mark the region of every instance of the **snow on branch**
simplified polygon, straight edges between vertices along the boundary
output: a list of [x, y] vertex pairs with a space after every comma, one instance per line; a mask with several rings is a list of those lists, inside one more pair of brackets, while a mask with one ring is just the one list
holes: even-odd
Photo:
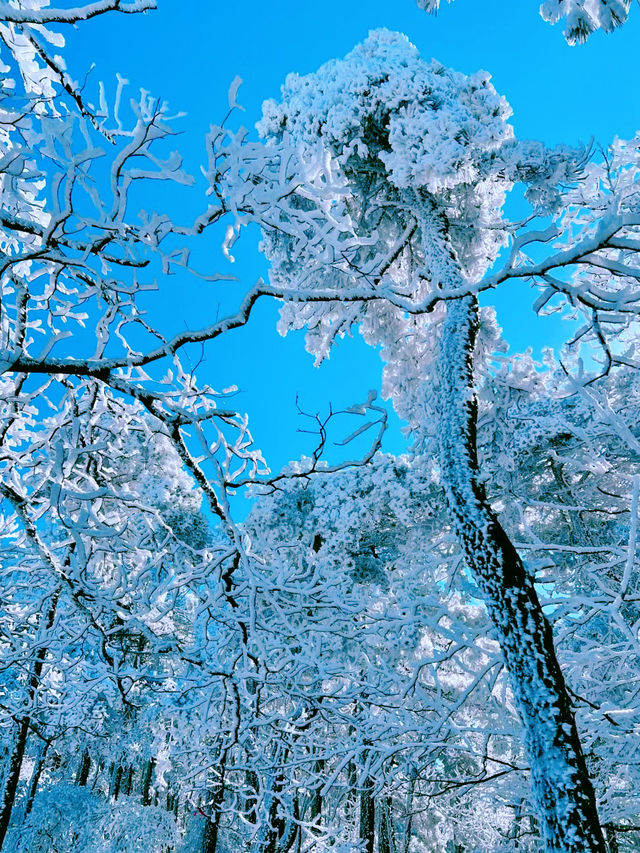
[[121, 2], [121, 0], [98, 0], [98, 2], [90, 3], [84, 6], [65, 9], [59, 8], [18, 8], [5, 2], [0, 3], [0, 20], [16, 24], [44, 24], [57, 23], [74, 24], [78, 22], [87, 20], [111, 11], [115, 11], [127, 14], [135, 14], [157, 8], [157, 0], [134, 0], [134, 2]]
[[[600, 29], [608, 34], [627, 21], [632, 0], [545, 0], [538, 9], [544, 20], [554, 24], [561, 19], [565, 20], [564, 36], [569, 44], [584, 43], [592, 33]], [[440, 7], [440, 0], [417, 0], [418, 7], [430, 13], [436, 13]]]

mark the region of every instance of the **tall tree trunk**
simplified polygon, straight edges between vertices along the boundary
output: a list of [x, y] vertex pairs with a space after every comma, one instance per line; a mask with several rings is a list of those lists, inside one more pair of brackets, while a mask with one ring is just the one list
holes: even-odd
[[85, 748], [79, 767], [77, 777], [76, 784], [83, 787], [87, 785], [89, 775], [91, 766], [91, 759], [88, 750]]
[[413, 821], [413, 815], [415, 788], [418, 772], [417, 768], [414, 764], [410, 769], [409, 774], [407, 794], [405, 806], [405, 816], [406, 820], [403, 837], [402, 853], [409, 853], [412, 835]]
[[378, 847], [379, 853], [396, 853], [396, 842], [393, 819], [393, 814], [392, 801], [391, 797], [386, 797], [379, 800], [379, 810], [380, 810]]
[[99, 780], [100, 780], [102, 772], [104, 768], [104, 762], [101, 758], [96, 766], [96, 770], [92, 784], [91, 789], [93, 792], [96, 788]]
[[364, 853], [374, 853], [375, 829], [375, 816], [374, 781], [369, 775], [364, 782], [360, 797], [359, 839]]
[[252, 769], [245, 772], [245, 778], [246, 792], [244, 800], [244, 816], [247, 821], [252, 824], [257, 824], [257, 809], [259, 785], [257, 774]]
[[284, 822], [282, 833], [278, 846], [281, 853], [288, 853], [294, 845], [300, 838], [300, 800], [298, 790], [293, 794], [291, 820]]
[[123, 772], [123, 766], [119, 764], [114, 766], [113, 774], [111, 781], [111, 788], [110, 795], [117, 801], [119, 796], [121, 787]]
[[124, 768], [121, 790], [122, 793], [127, 796], [131, 794], [133, 782], [134, 770], [133, 765], [129, 765]]
[[36, 763], [30, 782], [24, 814], [25, 818], [29, 815], [32, 810], [39, 783], [40, 778], [46, 762], [46, 756], [51, 742], [47, 741], [41, 750]]
[[322, 781], [325, 769], [325, 761], [321, 759], [314, 762], [314, 766], [315, 786], [311, 795], [309, 813], [309, 822], [311, 825], [311, 831], [317, 835], [320, 831], [320, 827], [322, 815], [323, 800], [322, 793]]
[[[0, 809], [0, 851], [3, 848], [10, 822], [24, 757], [29, 731], [31, 727], [31, 718], [28, 712], [18, 723], [18, 730], [5, 780]], [[40, 646], [36, 652], [32, 671], [29, 678], [27, 695], [29, 703], [33, 703], [41, 676], [48, 649], [44, 646]], [[53, 596], [51, 603], [45, 617], [43, 626], [44, 632], [49, 631], [54, 622], [60, 591], [59, 589]]]
[[144, 763], [143, 768], [141, 782], [141, 800], [143, 806], [149, 806], [151, 803], [151, 783], [153, 775], [153, 771], [155, 766], [155, 759], [152, 758]]
[[30, 722], [29, 718], [25, 717], [19, 724], [18, 731], [12, 752], [4, 787], [2, 803], [0, 810], [0, 851], [3, 846], [9, 826], [23, 761], [27, 740]]
[[[354, 834], [357, 828], [358, 812], [357, 779], [357, 768], [355, 759], [353, 757], [349, 759], [346, 769], [346, 790], [345, 817], [348, 826], [353, 827]], [[348, 738], [350, 738], [355, 734], [355, 729], [351, 724], [348, 728]], [[354, 704], [353, 716], [356, 717], [358, 713], [358, 702]]]
[[224, 776], [223, 775], [213, 791], [213, 796], [208, 808], [210, 815], [204, 830], [203, 840], [202, 853], [215, 853], [217, 847], [225, 790]]
[[269, 812], [267, 834], [264, 849], [264, 853], [276, 853], [285, 830], [285, 822], [280, 810], [281, 804], [280, 796], [284, 786], [284, 777], [280, 772], [275, 779], [272, 790], [272, 797]]
[[[605, 853], [606, 847], [594, 796], [564, 679], [556, 656], [551, 628], [542, 610], [533, 581], [488, 502], [478, 466], [476, 439], [477, 404], [473, 380], [473, 354], [478, 323], [478, 310], [475, 296], [449, 301], [440, 344], [440, 422], [439, 450], [442, 477], [459, 541], [467, 563], [481, 591], [498, 636], [522, 724], [531, 770], [532, 795], [539, 815], [544, 840], [548, 853]], [[456, 263], [442, 240], [441, 263], [450, 267]]]
[[204, 829], [202, 843], [202, 849], [201, 853], [215, 853], [217, 845], [218, 831], [217, 821], [207, 820]]

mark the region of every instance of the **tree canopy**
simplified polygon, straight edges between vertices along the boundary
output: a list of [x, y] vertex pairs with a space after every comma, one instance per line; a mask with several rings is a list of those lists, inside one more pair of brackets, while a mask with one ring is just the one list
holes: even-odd
[[[0, 4], [0, 577], [0, 737], [5, 761], [0, 810], [0, 849], [14, 853], [46, 851], [258, 853], [476, 853], [618, 853], [637, 849], [639, 833], [638, 467], [640, 212], [638, 136], [609, 145], [550, 145], [516, 137], [508, 104], [484, 72], [467, 75], [424, 58], [405, 35], [378, 28], [344, 57], [285, 80], [280, 98], [265, 101], [256, 134], [241, 127], [239, 77], [229, 89], [228, 113], [208, 131], [201, 174], [193, 176], [176, 147], [181, 118], [145, 90], [133, 97], [121, 76], [115, 89], [73, 81], [64, 56], [64, 30], [98, 17], [152, 12], [156, 3], [106, 0], [74, 8], [22, 0]], [[298, 411], [311, 451], [277, 471], [254, 440], [235, 388], [217, 388], [206, 354], [256, 322], [263, 302], [278, 302], [281, 334], [304, 330], [307, 348], [320, 364], [347, 335], [357, 334], [381, 355], [382, 386], [339, 410]], [[569, 333], [562, 349], [511, 354], [491, 296], [524, 280], [535, 290], [521, 317], [562, 312]], [[163, 309], [191, 276], [213, 289], [228, 279], [221, 261], [255, 250], [255, 234], [268, 275], [235, 284], [236, 308], [221, 317], [212, 297], [198, 305], [201, 325], [176, 332]], [[543, 3], [546, 20], [564, 18], [569, 42], [625, 23], [630, 2]], [[388, 399], [403, 422], [407, 445], [397, 454], [385, 446]]]

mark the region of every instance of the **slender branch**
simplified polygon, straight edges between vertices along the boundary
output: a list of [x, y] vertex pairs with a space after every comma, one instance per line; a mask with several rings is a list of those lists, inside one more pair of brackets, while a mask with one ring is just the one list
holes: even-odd
[[129, 3], [123, 3], [119, 0], [99, 0], [86, 6], [67, 9], [47, 8], [43, 9], [17, 9], [4, 2], [0, 3], [0, 20], [17, 24], [37, 24], [60, 23], [71, 24], [90, 19], [111, 11], [115, 11], [127, 14], [134, 14], [158, 8], [155, 0], [135, 0]]

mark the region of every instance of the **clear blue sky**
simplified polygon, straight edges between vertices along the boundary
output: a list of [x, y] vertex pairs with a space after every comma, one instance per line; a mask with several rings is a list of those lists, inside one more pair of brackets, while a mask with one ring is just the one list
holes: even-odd
[[[432, 57], [465, 73], [488, 69], [498, 90], [513, 105], [516, 135], [553, 143], [595, 140], [604, 145], [616, 136], [629, 137], [640, 127], [638, 58], [640, 54], [640, 9], [632, 9], [630, 23], [610, 36], [597, 32], [586, 46], [568, 47], [558, 26], [551, 27], [538, 16], [536, 0], [457, 0], [432, 17], [417, 9], [414, 0], [336, 0], [217, 3], [212, 0], [158, 0], [159, 10], [142, 16], [105, 16], [81, 25], [76, 31], [66, 30], [70, 71], [79, 80], [92, 62], [97, 65], [92, 77], [113, 82], [116, 71], [188, 115], [175, 125], [184, 133], [178, 143], [192, 169], [204, 159], [203, 139], [209, 124], [219, 121], [226, 111], [228, 85], [236, 74], [244, 79], [239, 98], [246, 110], [243, 120], [250, 127], [259, 117], [262, 100], [276, 96], [288, 71], [310, 72], [332, 57], [343, 56], [373, 28], [382, 26], [404, 32], [427, 59]], [[218, 387], [236, 384], [243, 390], [236, 404], [249, 412], [253, 431], [274, 469], [309, 448], [309, 440], [296, 434], [295, 393], [309, 410], [324, 409], [331, 400], [335, 408], [356, 402], [380, 382], [380, 359], [357, 339], [342, 344], [323, 368], [315, 370], [298, 334], [283, 341], [275, 332], [275, 307], [262, 304], [248, 328], [207, 349], [206, 379]], [[166, 322], [176, 328], [199, 325], [238, 303], [241, 293], [266, 269], [248, 241], [233, 270], [227, 268], [213, 236], [200, 250], [199, 265], [241, 276], [239, 285], [216, 285], [177, 279], [166, 293]], [[530, 294], [523, 290], [500, 294], [495, 302], [512, 351], [558, 344], [564, 336], [559, 319], [535, 320], [529, 308]], [[389, 433], [388, 449], [402, 449], [397, 423]]]

